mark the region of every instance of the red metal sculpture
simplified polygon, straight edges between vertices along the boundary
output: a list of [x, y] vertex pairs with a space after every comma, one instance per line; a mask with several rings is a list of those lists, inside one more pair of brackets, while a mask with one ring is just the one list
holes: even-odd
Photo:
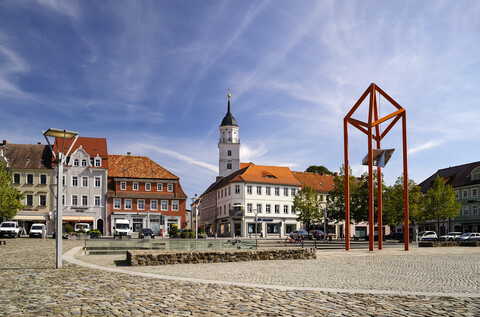
[[[376, 149], [380, 150], [381, 141], [397, 122], [402, 119], [403, 166], [404, 186], [404, 245], [405, 251], [409, 251], [409, 221], [408, 198], [408, 181], [406, 127], [406, 111], [394, 100], [381, 89], [373, 83], [372, 83], [356, 103], [344, 119], [344, 144], [345, 166], [345, 219], [346, 223], [345, 228], [345, 249], [350, 251], [350, 199], [349, 176], [348, 132], [348, 125], [349, 123], [367, 135], [368, 139], [368, 153], [365, 161], [368, 162], [369, 186], [369, 250], [374, 251], [374, 193], [373, 174], [374, 156], [373, 141], [376, 141]], [[377, 184], [378, 208], [378, 248], [380, 251], [383, 247], [382, 236], [382, 195], [381, 164], [377, 164], [377, 174], [378, 180]], [[376, 95], [377, 92], [391, 103], [397, 110], [379, 119], [379, 114]], [[368, 121], [364, 122], [351, 117], [368, 95], [370, 95], [369, 106]], [[380, 124], [392, 119], [386, 130], [381, 133], [380, 128]]]

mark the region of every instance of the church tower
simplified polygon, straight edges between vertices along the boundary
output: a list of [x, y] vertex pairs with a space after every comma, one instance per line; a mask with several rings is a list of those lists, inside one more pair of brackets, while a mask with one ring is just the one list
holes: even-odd
[[239, 127], [235, 119], [230, 111], [230, 94], [228, 94], [228, 108], [227, 113], [223, 119], [219, 128], [220, 132], [220, 137], [218, 145], [219, 151], [219, 176], [224, 177], [240, 169], [240, 142], [238, 133]]

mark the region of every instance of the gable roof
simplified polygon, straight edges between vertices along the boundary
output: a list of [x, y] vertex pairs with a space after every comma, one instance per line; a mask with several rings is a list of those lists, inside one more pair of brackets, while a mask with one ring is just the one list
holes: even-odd
[[166, 179], [179, 180], [179, 178], [149, 158], [145, 156], [117, 155], [108, 154], [109, 165], [108, 176], [110, 177], [133, 178], [160, 179]]
[[432, 186], [434, 181], [438, 175], [444, 179], [446, 184], [451, 185], [453, 188], [467, 186], [471, 185], [480, 184], [480, 180], [473, 180], [470, 178], [472, 171], [476, 168], [480, 166], [480, 161], [475, 162], [457, 166], [441, 169], [419, 184], [422, 193], [426, 193]]
[[[102, 160], [102, 168], [108, 168], [108, 159], [107, 142], [105, 138], [79, 137], [78, 138], [70, 152], [70, 156], [73, 153], [81, 146], [83, 150], [93, 158], [99, 156]], [[64, 141], [62, 138], [56, 138], [53, 147], [56, 154], [59, 146], [60, 148]], [[70, 146], [74, 140], [74, 138], [69, 140], [65, 140], [64, 147], [64, 153], [66, 154]]]
[[327, 193], [334, 189], [334, 180], [335, 176], [326, 174], [322, 174], [307, 172], [301, 172], [293, 171], [292, 173], [301, 184], [303, 189], [307, 185], [315, 189], [316, 192], [323, 193]]
[[0, 144], [0, 150], [3, 150], [4, 157], [8, 159], [9, 167], [16, 169], [51, 169], [52, 155], [50, 149], [47, 145], [37, 144]]
[[270, 166], [255, 165], [251, 163], [249, 164], [244, 164], [244, 167], [227, 176], [220, 179], [210, 185], [201, 196], [203, 196], [209, 193], [225, 186], [231, 183], [238, 182], [242, 182], [277, 185], [286, 185], [301, 186], [301, 184], [294, 176], [288, 167]]

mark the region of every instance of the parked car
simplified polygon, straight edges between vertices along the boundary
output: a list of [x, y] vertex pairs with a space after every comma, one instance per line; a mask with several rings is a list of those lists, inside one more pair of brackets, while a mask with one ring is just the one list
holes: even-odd
[[445, 235], [441, 236], [440, 236], [439, 240], [442, 241], [454, 241], [456, 237], [460, 236], [463, 233], [459, 232], [450, 232]]
[[325, 233], [321, 230], [311, 230], [310, 229], [309, 234], [312, 238], [312, 239], [321, 240], [325, 239]]
[[23, 229], [16, 221], [5, 221], [0, 224], [0, 237], [9, 237], [13, 238], [20, 237], [20, 235]]
[[[476, 239], [480, 239], [480, 235], [479, 233], [463, 233], [463, 234], [455, 238], [455, 241], [475, 241]], [[479, 236], [477, 236], [478, 234]]]
[[92, 229], [91, 228], [89, 223], [76, 223], [74, 228], [75, 232], [82, 231], [88, 232]]
[[310, 235], [307, 231], [303, 230], [296, 230], [292, 232], [291, 231], [290, 236], [291, 238], [297, 240], [301, 239], [304, 240], [310, 239], [311, 236]]
[[153, 240], [154, 236], [154, 232], [149, 228], [141, 228], [138, 233], [138, 238], [142, 238], [142, 239], [146, 236], [150, 236]]
[[423, 231], [419, 233], [417, 237], [418, 239], [418, 241], [438, 241], [438, 237], [436, 233], [437, 232], [431, 231]]
[[29, 232], [29, 236], [30, 238], [37, 237], [42, 237], [43, 231], [45, 226], [46, 225], [37, 223], [32, 225]]
[[474, 233], [469, 237], [468, 241], [479, 241], [480, 243], [480, 233]]

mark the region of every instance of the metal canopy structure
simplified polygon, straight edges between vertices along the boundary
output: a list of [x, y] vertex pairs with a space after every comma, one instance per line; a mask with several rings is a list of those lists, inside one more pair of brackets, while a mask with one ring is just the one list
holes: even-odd
[[[345, 166], [345, 219], [346, 223], [345, 228], [345, 249], [350, 251], [350, 201], [349, 170], [348, 133], [348, 123], [367, 135], [368, 139], [368, 153], [361, 163], [368, 165], [369, 203], [369, 250], [374, 251], [374, 195], [373, 166], [377, 166], [377, 174], [378, 180], [377, 185], [378, 209], [378, 248], [380, 251], [383, 247], [382, 218], [382, 178], [381, 169], [388, 161], [393, 153], [393, 149], [381, 150], [381, 141], [399, 120], [402, 120], [403, 167], [404, 185], [404, 235], [405, 251], [409, 251], [409, 221], [408, 198], [408, 181], [406, 127], [406, 111], [394, 100], [381, 89], [376, 84], [372, 83], [358, 100], [344, 119], [344, 144]], [[397, 110], [379, 119], [379, 114], [376, 93], [378, 93], [391, 103]], [[369, 109], [367, 123], [353, 118], [352, 116], [367, 97], [369, 95]], [[380, 129], [380, 124], [392, 120], [382, 133]], [[373, 148], [373, 141], [376, 141], [376, 149]]]

